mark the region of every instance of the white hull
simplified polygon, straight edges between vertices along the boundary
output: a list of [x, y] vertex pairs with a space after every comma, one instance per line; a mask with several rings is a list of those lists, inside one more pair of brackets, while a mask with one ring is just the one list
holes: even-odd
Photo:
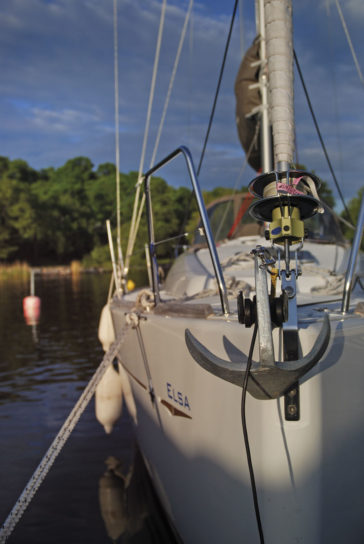
[[[241, 424], [241, 389], [208, 373], [193, 360], [185, 344], [184, 335], [186, 327], [218, 357], [239, 361], [239, 350], [247, 356], [252, 332], [238, 323], [235, 314], [228, 319], [220, 315], [202, 319], [154, 315], [153, 311], [144, 314], [139, 326], [140, 334], [131, 328], [119, 356], [129, 376], [137, 409], [136, 435], [155, 485], [170, 518], [185, 543], [224, 542], [259, 542]], [[313, 544], [348, 541], [364, 542], [364, 521], [362, 516], [361, 493], [364, 482], [362, 463], [364, 456], [364, 398], [361, 391], [364, 375], [362, 360], [364, 349], [364, 323], [362, 318], [349, 315], [345, 319], [331, 312], [331, 340], [323, 359], [302, 381], [300, 389], [300, 420], [296, 422], [284, 420], [283, 399], [262, 401], [247, 396], [247, 422], [263, 526], [266, 542], [279, 544], [297, 542]], [[310, 349], [318, 333], [317, 312], [308, 306], [300, 310], [300, 335], [303, 353]], [[115, 330], [120, 332], [130, 305], [116, 300], [111, 304]], [[155, 398], [153, 403], [148, 390], [148, 376], [150, 372]], [[338, 309], [338, 303], [324, 304], [333, 312]], [[143, 361], [141, 341], [147, 355]], [[275, 337], [275, 352], [279, 351], [278, 341]], [[259, 360], [256, 349], [253, 360]]]
[[[361, 391], [364, 383], [364, 319], [353, 311], [359, 301], [352, 292], [350, 311], [340, 312], [344, 284], [348, 296], [355, 265], [329, 210], [324, 211], [317, 194], [319, 179], [306, 172], [292, 170], [294, 133], [290, 2], [283, 0], [263, 0], [259, 4], [261, 67], [258, 84], [262, 98], [261, 117], [264, 140], [270, 149], [269, 116], [272, 122], [276, 171], [260, 175], [250, 183], [250, 191], [257, 199], [249, 209], [258, 223], [250, 224], [244, 194], [219, 199], [206, 210], [190, 154], [182, 145], [143, 175], [148, 229], [148, 269], [152, 293], [143, 298], [143, 293], [117, 294], [110, 305], [116, 338], [125, 338], [118, 355], [133, 392], [136, 409], [134, 420], [138, 443], [155, 486], [172, 523], [184, 544], [259, 542], [259, 536], [246, 448], [243, 437], [241, 410], [242, 382], [254, 330], [239, 323], [235, 304], [239, 290], [239, 320], [247, 325], [256, 318], [259, 340], [255, 345], [246, 401], [246, 418], [263, 530], [266, 544], [335, 544], [364, 542], [364, 520], [361, 496], [364, 485], [364, 396]], [[151, 176], [179, 155], [184, 156], [202, 222], [191, 248], [178, 258], [169, 273], [162, 291], [159, 278], [156, 245], [166, 241], [155, 239], [151, 193]], [[284, 406], [284, 394], [290, 390], [300, 375], [298, 418], [293, 422]], [[354, 256], [360, 245], [359, 228], [354, 239]], [[268, 222], [269, 245], [261, 236]], [[263, 169], [271, 170], [266, 149]], [[249, 393], [272, 399], [260, 401]], [[267, 77], [271, 100], [266, 100]], [[255, 290], [256, 300], [246, 300]], [[272, 278], [268, 295], [267, 277]], [[328, 346], [329, 322], [332, 329]], [[262, 55], [267, 44], [267, 56]]]

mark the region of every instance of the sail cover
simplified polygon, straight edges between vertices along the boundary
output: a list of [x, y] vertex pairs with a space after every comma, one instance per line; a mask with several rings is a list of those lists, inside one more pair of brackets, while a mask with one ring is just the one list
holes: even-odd
[[[246, 155], [252, 143], [256, 132], [256, 128], [259, 121], [259, 113], [250, 116], [253, 109], [261, 105], [261, 98], [258, 86], [250, 88], [253, 85], [258, 83], [260, 64], [255, 64], [259, 59], [259, 37], [256, 37], [253, 43], [244, 56], [239, 68], [234, 87], [236, 99], [236, 120], [239, 138]], [[258, 171], [262, 168], [260, 153], [260, 139], [259, 134], [248, 157], [248, 162], [251, 167]]]

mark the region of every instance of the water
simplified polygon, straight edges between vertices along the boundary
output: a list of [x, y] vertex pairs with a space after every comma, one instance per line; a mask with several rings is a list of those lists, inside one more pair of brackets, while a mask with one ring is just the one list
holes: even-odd
[[[29, 294], [29, 285], [18, 282], [0, 283], [0, 483], [0, 517], [3, 522], [103, 357], [103, 352], [97, 338], [98, 319], [108, 291], [109, 276], [100, 274], [75, 277], [36, 278], [36, 295], [42, 299], [41, 321], [35, 330], [25, 324], [22, 312], [22, 298]], [[29, 507], [9, 539], [9, 543], [64, 544], [126, 542], [172, 542], [172, 538], [166, 525], [135, 447], [131, 422], [125, 409], [112, 434], [107, 436], [94, 415], [94, 401], [92, 400]], [[128, 472], [134, 474], [131, 483], [125, 491], [124, 478]]]

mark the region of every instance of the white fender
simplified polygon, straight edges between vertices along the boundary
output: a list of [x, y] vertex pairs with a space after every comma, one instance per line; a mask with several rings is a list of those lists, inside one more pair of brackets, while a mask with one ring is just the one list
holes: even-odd
[[104, 426], [105, 431], [107, 434], [111, 433], [114, 423], [121, 417], [122, 411], [122, 385], [119, 374], [110, 363], [103, 377], [97, 387], [95, 393], [95, 412], [97, 420]]
[[129, 378], [121, 363], [118, 361], [119, 376], [121, 383], [125, 401], [129, 414], [136, 425], [137, 421], [137, 412], [135, 402], [133, 396], [132, 390], [130, 385]]
[[[104, 427], [107, 433], [111, 432], [114, 424], [121, 415], [122, 409], [122, 397], [124, 393], [125, 402], [129, 413], [135, 424], [137, 421], [137, 412], [128, 376], [121, 363], [118, 361], [118, 373], [111, 364], [97, 387], [95, 394], [95, 410], [97, 419]], [[115, 340], [115, 333], [109, 305], [107, 303], [102, 310], [99, 323], [98, 336], [105, 352], [110, 346]]]
[[98, 337], [101, 344], [105, 352], [109, 349], [110, 345], [115, 341], [115, 336], [114, 327], [111, 314], [110, 308], [107, 303], [103, 308], [100, 317], [98, 332]]

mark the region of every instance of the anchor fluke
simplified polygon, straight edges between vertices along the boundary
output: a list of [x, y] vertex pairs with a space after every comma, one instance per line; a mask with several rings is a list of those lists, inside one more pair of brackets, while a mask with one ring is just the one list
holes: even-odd
[[[306, 374], [323, 356], [327, 348], [330, 337], [330, 322], [327, 314], [325, 314], [320, 332], [310, 352], [304, 357], [294, 361], [276, 362], [271, 367], [257, 362], [252, 363], [248, 381], [248, 392], [258, 400], [276, 399], [282, 395], [300, 378]], [[218, 357], [211, 352], [196, 339], [187, 328], [185, 334], [186, 345], [191, 355], [197, 363], [207, 371], [224, 380], [242, 387], [247, 367], [247, 358], [239, 363], [228, 361]]]

